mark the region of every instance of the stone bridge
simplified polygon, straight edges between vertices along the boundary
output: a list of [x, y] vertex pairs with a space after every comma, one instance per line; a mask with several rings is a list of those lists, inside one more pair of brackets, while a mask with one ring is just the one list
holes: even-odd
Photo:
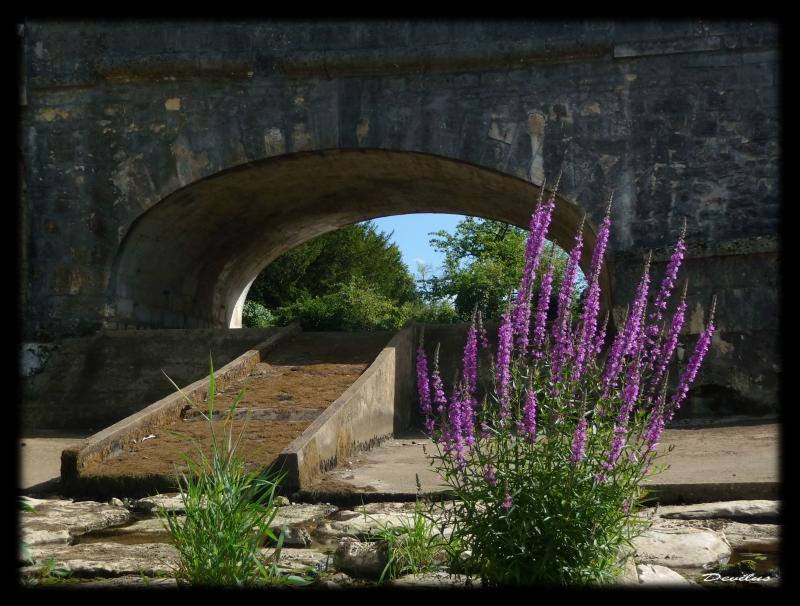
[[767, 412], [777, 410], [781, 362], [778, 344], [780, 120], [778, 26], [767, 22], [459, 22], [97, 23], [41, 21], [18, 26], [20, 58], [18, 145], [21, 357], [24, 376], [43, 370], [48, 353], [68, 339], [108, 330], [238, 327], [249, 284], [270, 261], [309, 239], [348, 224], [388, 215], [437, 212], [476, 215], [526, 227], [541, 185], [564, 171], [551, 236], [569, 250], [582, 215], [586, 213], [584, 268], [610, 192], [614, 190], [612, 239], [603, 281], [606, 306], [618, 323], [639, 279], [649, 249], [654, 251], [653, 282], [658, 285], [685, 218], [688, 248], [683, 274], [689, 278], [689, 314], [679, 354], [684, 365], [706, 320], [712, 294], [718, 298], [715, 341], [689, 402], [695, 412]]

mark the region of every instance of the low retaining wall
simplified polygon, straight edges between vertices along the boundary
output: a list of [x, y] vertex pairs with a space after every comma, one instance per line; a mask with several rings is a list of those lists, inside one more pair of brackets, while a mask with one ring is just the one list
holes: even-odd
[[[140, 411], [120, 421], [87, 439], [82, 445], [63, 451], [61, 457], [61, 472], [62, 490], [74, 494], [96, 494], [108, 492], [105, 488], [93, 485], [100, 480], [83, 477], [81, 473], [86, 467], [102, 461], [111, 453], [121, 449], [125, 445], [148, 435], [156, 429], [179, 419], [182, 411], [186, 405], [186, 400], [180, 392], [175, 392]], [[227, 385], [248, 375], [269, 351], [293, 338], [301, 330], [299, 325], [293, 324], [280, 330], [268, 339], [213, 373], [217, 389], [223, 389]], [[149, 476], [125, 483], [125, 492], [140, 491], [145, 487], [127, 486], [131, 483], [145, 483], [151, 492], [155, 489], [162, 491], [169, 485], [174, 485], [174, 479]], [[194, 401], [203, 401], [209, 396], [210, 378], [206, 377], [182, 389], [183, 393]]]
[[290, 491], [307, 490], [314, 477], [337, 466], [342, 459], [356, 452], [369, 450], [391, 436], [398, 430], [408, 427], [415, 383], [413, 365], [414, 340], [418, 327], [410, 321], [392, 339], [366, 371], [310, 426], [279, 455], [276, 465], [286, 473], [284, 488]]

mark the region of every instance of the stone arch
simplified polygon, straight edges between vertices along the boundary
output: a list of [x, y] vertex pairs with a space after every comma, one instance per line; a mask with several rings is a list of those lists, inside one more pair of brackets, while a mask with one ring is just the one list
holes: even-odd
[[[207, 176], [170, 194], [136, 219], [122, 242], [113, 265], [107, 293], [117, 325], [144, 328], [239, 327], [242, 306], [252, 281], [269, 262], [304, 242], [345, 225], [389, 215], [420, 213], [447, 213], [478, 216], [527, 228], [540, 188], [530, 182], [487, 168], [431, 154], [363, 148], [359, 149], [334, 149], [287, 154], [247, 163]], [[583, 211], [559, 195], [548, 237], [570, 251]], [[587, 273], [596, 241], [596, 229], [587, 216], [581, 267]], [[601, 278], [603, 312], [611, 309], [609, 269], [606, 261]]]

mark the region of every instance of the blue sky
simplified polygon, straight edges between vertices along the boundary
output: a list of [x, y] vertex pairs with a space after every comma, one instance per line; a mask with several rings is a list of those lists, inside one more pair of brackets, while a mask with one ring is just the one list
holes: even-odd
[[394, 232], [391, 239], [398, 247], [409, 270], [416, 275], [417, 271], [417, 260], [432, 267], [435, 274], [444, 261], [444, 255], [434, 250], [429, 244], [430, 237], [428, 233], [443, 230], [453, 233], [458, 222], [464, 219], [464, 215], [438, 214], [419, 214], [401, 215], [385, 217], [373, 220], [377, 227], [377, 231], [389, 233]]

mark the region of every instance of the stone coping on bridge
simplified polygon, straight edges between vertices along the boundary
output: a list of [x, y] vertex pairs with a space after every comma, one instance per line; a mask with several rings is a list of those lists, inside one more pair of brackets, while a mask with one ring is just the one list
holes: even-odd
[[[157, 427], [166, 425], [180, 418], [181, 412], [186, 405], [186, 397], [195, 400], [203, 400], [208, 397], [210, 389], [210, 377], [205, 377], [133, 414], [90, 437], [80, 445], [63, 451], [61, 457], [61, 482], [63, 490], [73, 493], [92, 492], [81, 472], [89, 466], [103, 461], [111, 454], [122, 449], [124, 445], [148, 435]], [[275, 347], [290, 340], [302, 330], [298, 324], [292, 324], [279, 330], [265, 341], [238, 357], [215, 372], [214, 377], [217, 388], [223, 389], [227, 385], [244, 377]], [[164, 479], [151, 478], [160, 490]]]

